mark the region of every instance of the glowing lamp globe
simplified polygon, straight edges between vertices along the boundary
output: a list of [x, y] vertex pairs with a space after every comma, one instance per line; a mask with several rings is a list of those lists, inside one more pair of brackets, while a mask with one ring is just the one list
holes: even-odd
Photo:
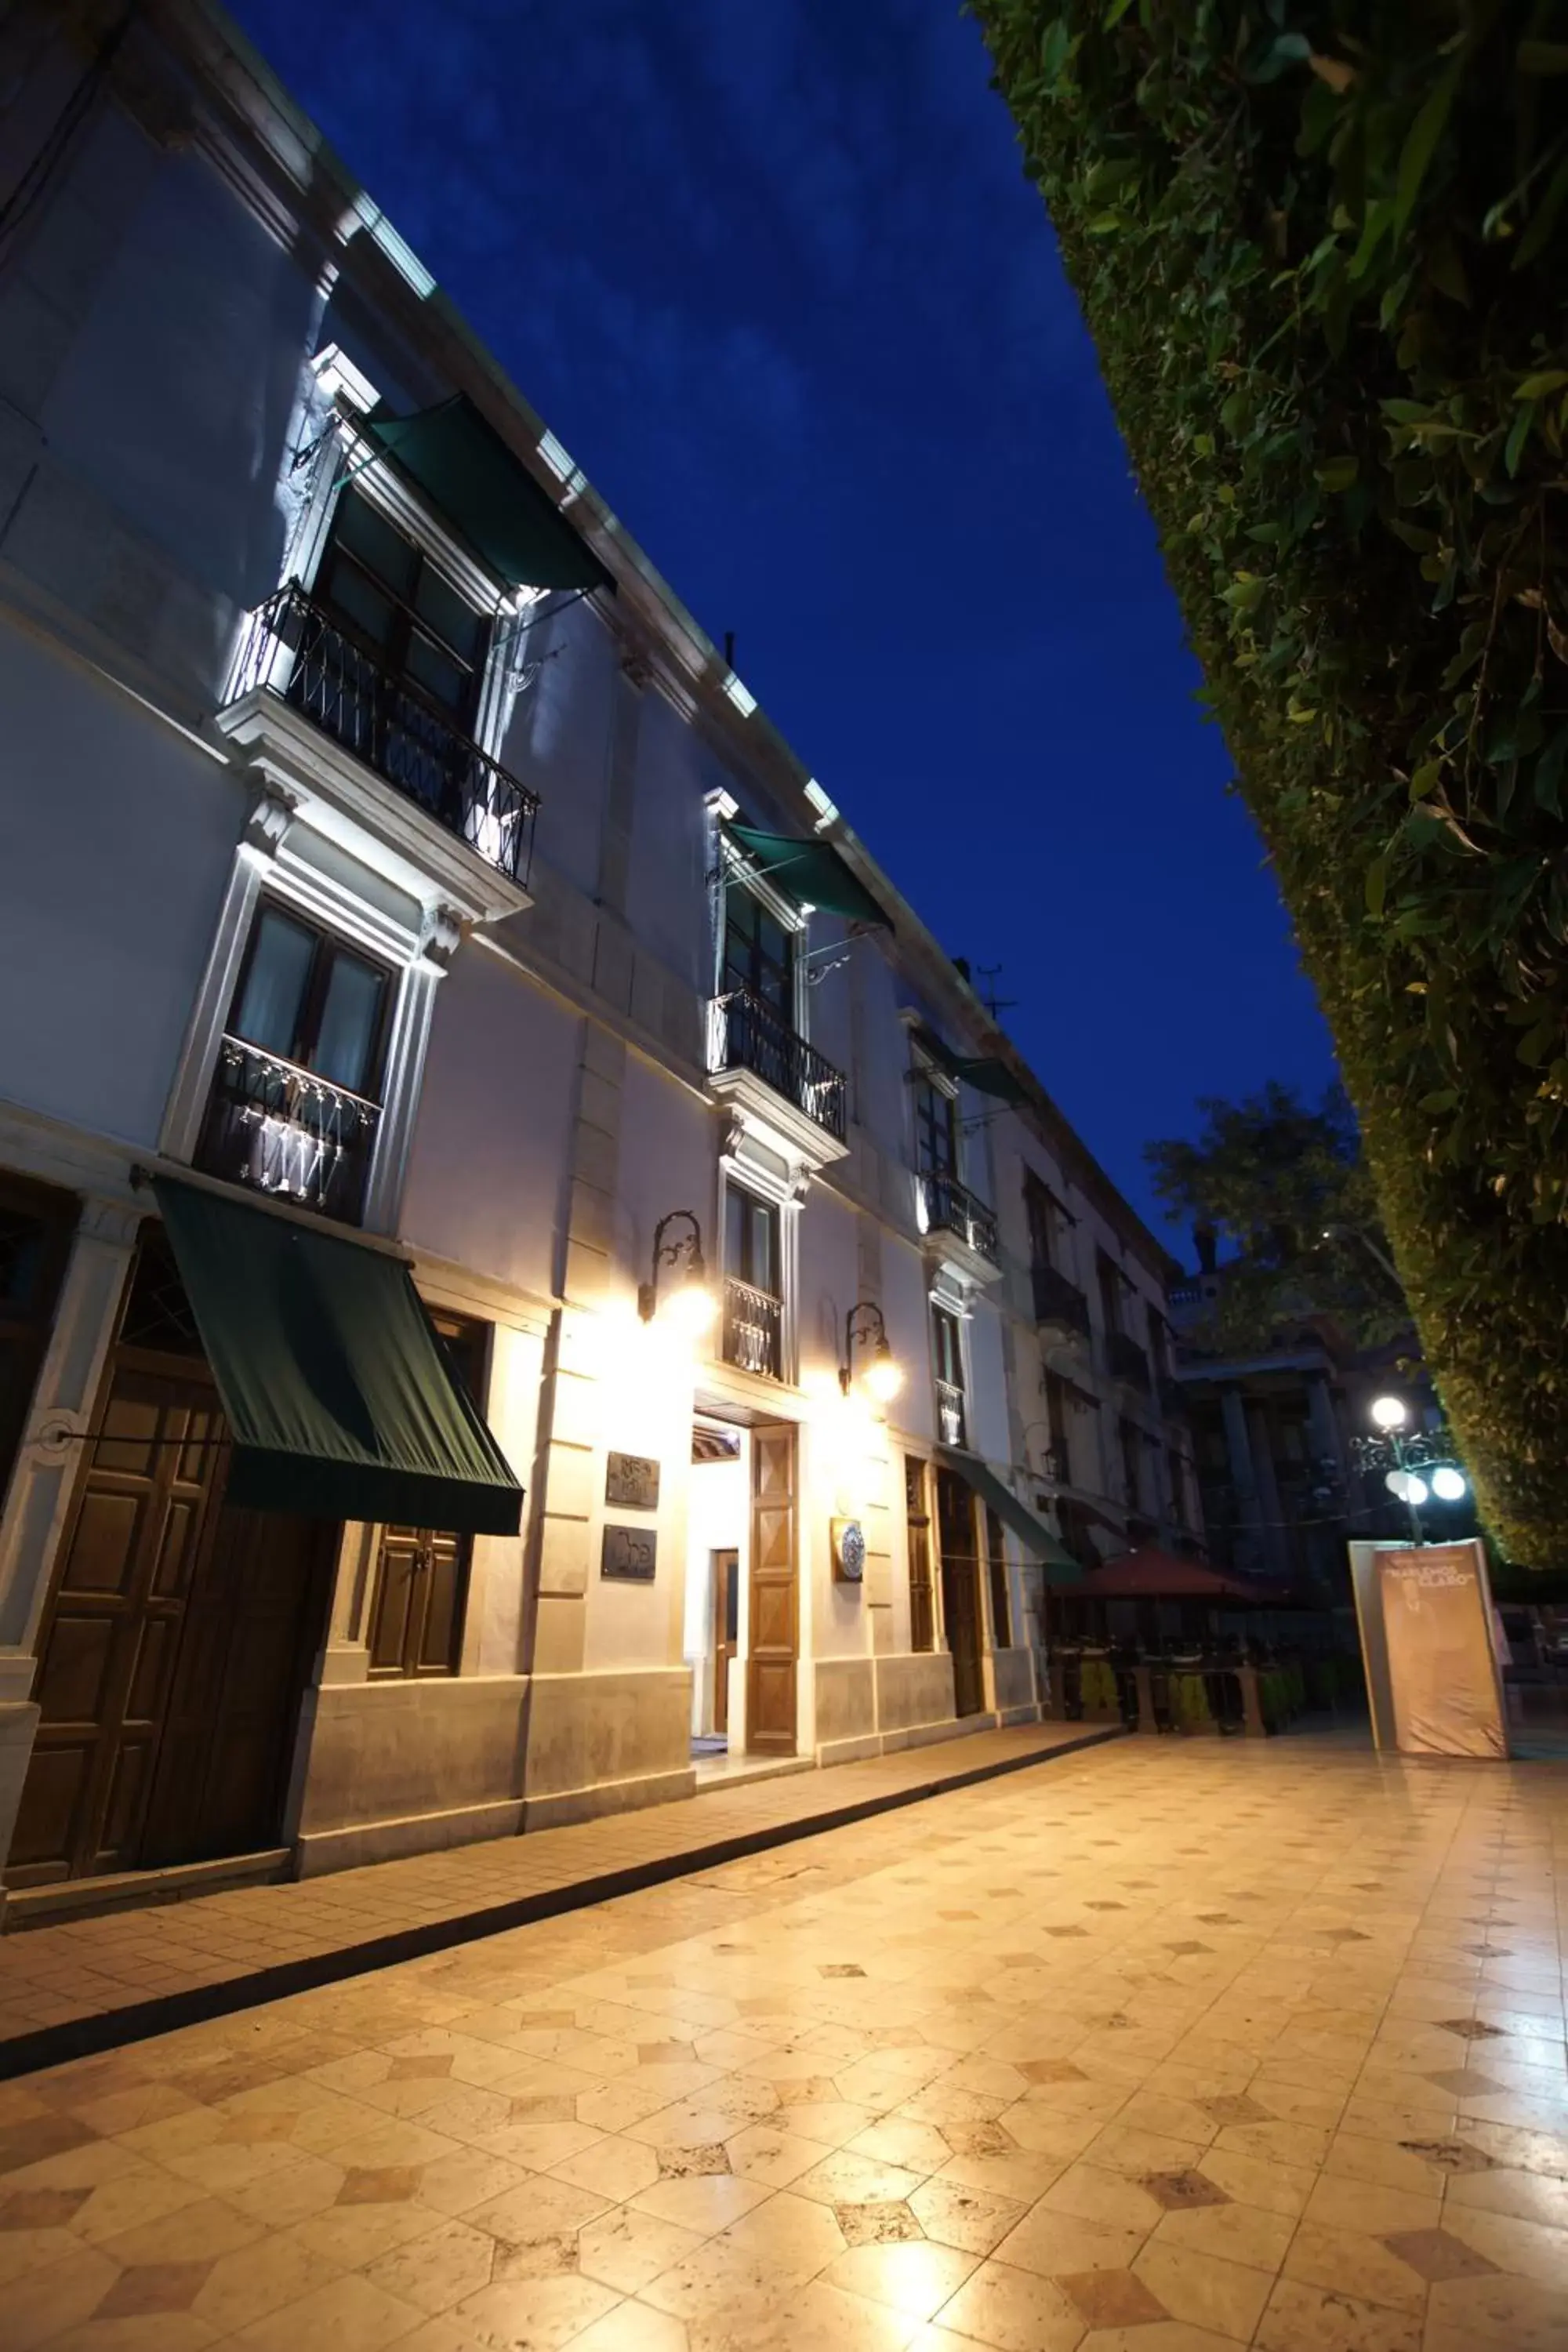
[[901, 1387], [903, 1379], [901, 1368], [883, 1344], [862, 1376], [862, 1383], [868, 1395], [879, 1403], [888, 1403]]
[[1468, 1483], [1463, 1474], [1453, 1466], [1445, 1465], [1437, 1467], [1433, 1471], [1431, 1482], [1433, 1493], [1443, 1502], [1455, 1502], [1461, 1500], [1466, 1494]]
[[685, 1281], [675, 1286], [660, 1306], [659, 1319], [672, 1328], [695, 1340], [710, 1328], [717, 1312], [717, 1299], [700, 1276]]
[[1406, 1408], [1402, 1400], [1390, 1394], [1374, 1399], [1370, 1408], [1370, 1417], [1377, 1427], [1385, 1431], [1392, 1431], [1402, 1426], [1407, 1418]]

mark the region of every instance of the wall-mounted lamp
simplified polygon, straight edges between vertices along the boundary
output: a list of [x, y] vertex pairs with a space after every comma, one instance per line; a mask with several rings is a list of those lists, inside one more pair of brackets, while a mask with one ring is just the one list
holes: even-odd
[[[643, 1322], [652, 1322], [656, 1317], [696, 1338], [712, 1323], [718, 1303], [707, 1285], [700, 1224], [693, 1213], [677, 1210], [661, 1218], [654, 1231], [650, 1279], [638, 1286], [637, 1309]], [[671, 1268], [673, 1279], [661, 1286], [661, 1267]], [[672, 1226], [686, 1228], [670, 1240], [666, 1236]]]
[[862, 1388], [878, 1402], [886, 1403], [900, 1389], [903, 1374], [891, 1351], [881, 1308], [874, 1302], [862, 1299], [847, 1312], [845, 1326], [844, 1360], [839, 1370], [839, 1386], [846, 1396], [850, 1394], [855, 1377], [854, 1352], [857, 1346], [869, 1352], [869, 1360], [860, 1376]]

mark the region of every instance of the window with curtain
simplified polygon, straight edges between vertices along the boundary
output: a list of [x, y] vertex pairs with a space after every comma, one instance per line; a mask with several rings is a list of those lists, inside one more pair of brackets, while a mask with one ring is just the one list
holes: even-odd
[[[381, 1530], [366, 1633], [371, 1677], [381, 1679], [450, 1676], [459, 1670], [471, 1555], [471, 1538], [447, 1531], [389, 1525]], [[459, 1316], [430, 1311], [430, 1320], [457, 1380], [479, 1410], [483, 1393], [489, 1336], [488, 1327]]]
[[778, 1208], [730, 1180], [724, 1189], [724, 1307], [722, 1344], [723, 1360], [775, 1381], [783, 1377], [783, 1273]]
[[939, 1432], [943, 1444], [963, 1447], [967, 1444], [966, 1413], [964, 1398], [961, 1326], [958, 1318], [947, 1308], [933, 1305], [931, 1312], [932, 1349], [937, 1397]]
[[379, 1085], [381, 1048], [392, 974], [292, 911], [264, 904], [256, 921], [228, 1026], [231, 1035], [324, 1078], [332, 1085], [374, 1101]]

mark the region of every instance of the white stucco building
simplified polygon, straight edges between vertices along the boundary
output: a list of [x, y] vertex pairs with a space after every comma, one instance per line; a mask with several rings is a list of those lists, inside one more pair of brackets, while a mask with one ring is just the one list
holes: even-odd
[[[1082, 1559], [1193, 1528], [1196, 1493], [1165, 1385], [1163, 1286], [1173, 1270], [837, 808], [390, 227], [216, 10], [159, 0], [131, 21], [88, 4], [14, 12], [0, 48], [0, 1847], [10, 1900], [36, 1907], [140, 1873], [308, 1872], [685, 1793], [724, 1770], [838, 1760], [1040, 1711], [1040, 1592], [1058, 1537]], [[887, 1354], [903, 1377], [890, 1399], [870, 1393]]]

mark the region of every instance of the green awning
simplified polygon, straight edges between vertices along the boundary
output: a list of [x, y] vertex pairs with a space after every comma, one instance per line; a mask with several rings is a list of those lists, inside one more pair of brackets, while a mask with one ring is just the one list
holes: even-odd
[[775, 887], [797, 899], [848, 919], [891, 929], [890, 920], [833, 845], [821, 838], [797, 839], [729, 822], [724, 830]]
[[459, 394], [436, 407], [400, 418], [376, 411], [368, 421], [368, 435], [424, 492], [493, 572], [509, 585], [554, 589], [614, 587], [614, 581], [529, 471], [468, 400]]
[[1043, 1567], [1046, 1582], [1056, 1589], [1082, 1582], [1084, 1570], [1041, 1519], [1025, 1505], [983, 1460], [961, 1449], [938, 1445], [937, 1460], [963, 1478], [979, 1498], [993, 1509]]
[[331, 1236], [204, 1190], [159, 1176], [153, 1189], [235, 1443], [226, 1494], [236, 1505], [328, 1517], [428, 1527], [462, 1533], [517, 1535], [522, 1491], [475, 1406], [454, 1379], [404, 1263], [352, 1239]]
[[915, 1027], [916, 1041], [949, 1076], [1014, 1108], [1025, 1106], [1030, 1099], [1027, 1088], [1001, 1058], [993, 1056], [964, 1057], [952, 1052], [933, 1030], [922, 1024]]

